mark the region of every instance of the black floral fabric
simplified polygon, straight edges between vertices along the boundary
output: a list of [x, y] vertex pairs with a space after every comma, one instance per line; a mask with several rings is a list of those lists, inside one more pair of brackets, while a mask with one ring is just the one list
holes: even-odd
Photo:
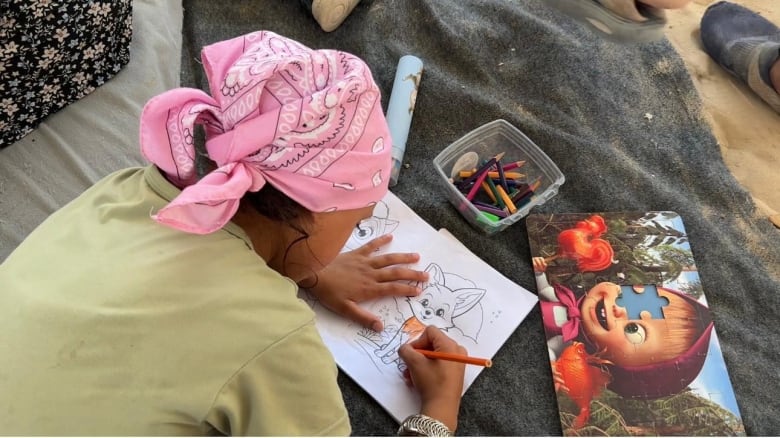
[[73, 0], [0, 0], [0, 148], [7, 146], [29, 133], [47, 116], [90, 93], [111, 78], [129, 62], [129, 48], [132, 35], [132, 0], [93, 1]]

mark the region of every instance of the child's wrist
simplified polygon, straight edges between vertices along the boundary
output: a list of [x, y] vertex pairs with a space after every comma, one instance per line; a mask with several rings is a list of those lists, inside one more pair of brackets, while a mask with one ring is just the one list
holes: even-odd
[[438, 398], [423, 403], [420, 413], [437, 420], [443, 423], [453, 434], [457, 428], [460, 400], [442, 399]]

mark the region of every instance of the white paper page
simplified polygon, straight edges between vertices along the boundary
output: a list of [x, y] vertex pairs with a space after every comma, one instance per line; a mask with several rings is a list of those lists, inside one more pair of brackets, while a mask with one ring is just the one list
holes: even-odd
[[[410, 337], [401, 329], [419, 327], [414, 318], [426, 325], [436, 325], [466, 348], [471, 356], [492, 358], [538, 301], [536, 295], [509, 280], [477, 257], [445, 230], [440, 233], [424, 221], [391, 192], [374, 210], [374, 217], [362, 223], [344, 249], [354, 249], [380, 235], [393, 233], [393, 241], [378, 252], [418, 252], [422, 258], [413, 268], [430, 271], [430, 279], [420, 296], [409, 299], [388, 297], [363, 305], [382, 319], [386, 328], [380, 334], [331, 313], [304, 291], [298, 294], [310, 303], [317, 315], [316, 324], [326, 344], [334, 356], [338, 366], [379, 402], [399, 423], [409, 415], [419, 413], [420, 401], [416, 392], [405, 385], [402, 375], [403, 362], [397, 355], [397, 347]], [[467, 364], [464, 393], [484, 368]]]

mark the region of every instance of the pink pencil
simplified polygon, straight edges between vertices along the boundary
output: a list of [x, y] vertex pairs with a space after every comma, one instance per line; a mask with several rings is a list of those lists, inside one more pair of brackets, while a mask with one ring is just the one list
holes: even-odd
[[503, 166], [501, 170], [507, 171], [521, 167], [525, 164], [525, 161], [514, 161], [516, 162], [509, 163]]
[[474, 183], [474, 185], [469, 192], [466, 197], [470, 202], [473, 199], [477, 192], [481, 187], [482, 182], [484, 182], [485, 178], [489, 175], [489, 171], [485, 170], [483, 173], [479, 175]]

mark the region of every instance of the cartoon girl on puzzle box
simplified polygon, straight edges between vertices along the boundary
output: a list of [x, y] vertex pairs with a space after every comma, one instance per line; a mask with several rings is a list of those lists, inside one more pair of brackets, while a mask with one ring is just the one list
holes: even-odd
[[[669, 302], [662, 308], [664, 319], [655, 319], [647, 312], [640, 312], [640, 319], [630, 319], [626, 309], [618, 304], [621, 293], [620, 285], [610, 282], [600, 282], [589, 288], [584, 295], [576, 296], [572, 289], [562, 284], [550, 284], [545, 273], [548, 259], [534, 256], [533, 262], [550, 359], [555, 365], [565, 348], [580, 341], [586, 349], [607, 372], [603, 381], [610, 390], [626, 398], [654, 399], [678, 393], [687, 387], [699, 374], [706, 358], [713, 324], [708, 308], [686, 294], [664, 287], [657, 287], [658, 295]], [[587, 220], [578, 222], [575, 228], [562, 231], [557, 238], [560, 246], [558, 257], [575, 259], [579, 270], [594, 272], [605, 269], [613, 263], [612, 250], [607, 241], [599, 238], [607, 230], [602, 216], [593, 215]], [[553, 365], [557, 388], [564, 383]]]

